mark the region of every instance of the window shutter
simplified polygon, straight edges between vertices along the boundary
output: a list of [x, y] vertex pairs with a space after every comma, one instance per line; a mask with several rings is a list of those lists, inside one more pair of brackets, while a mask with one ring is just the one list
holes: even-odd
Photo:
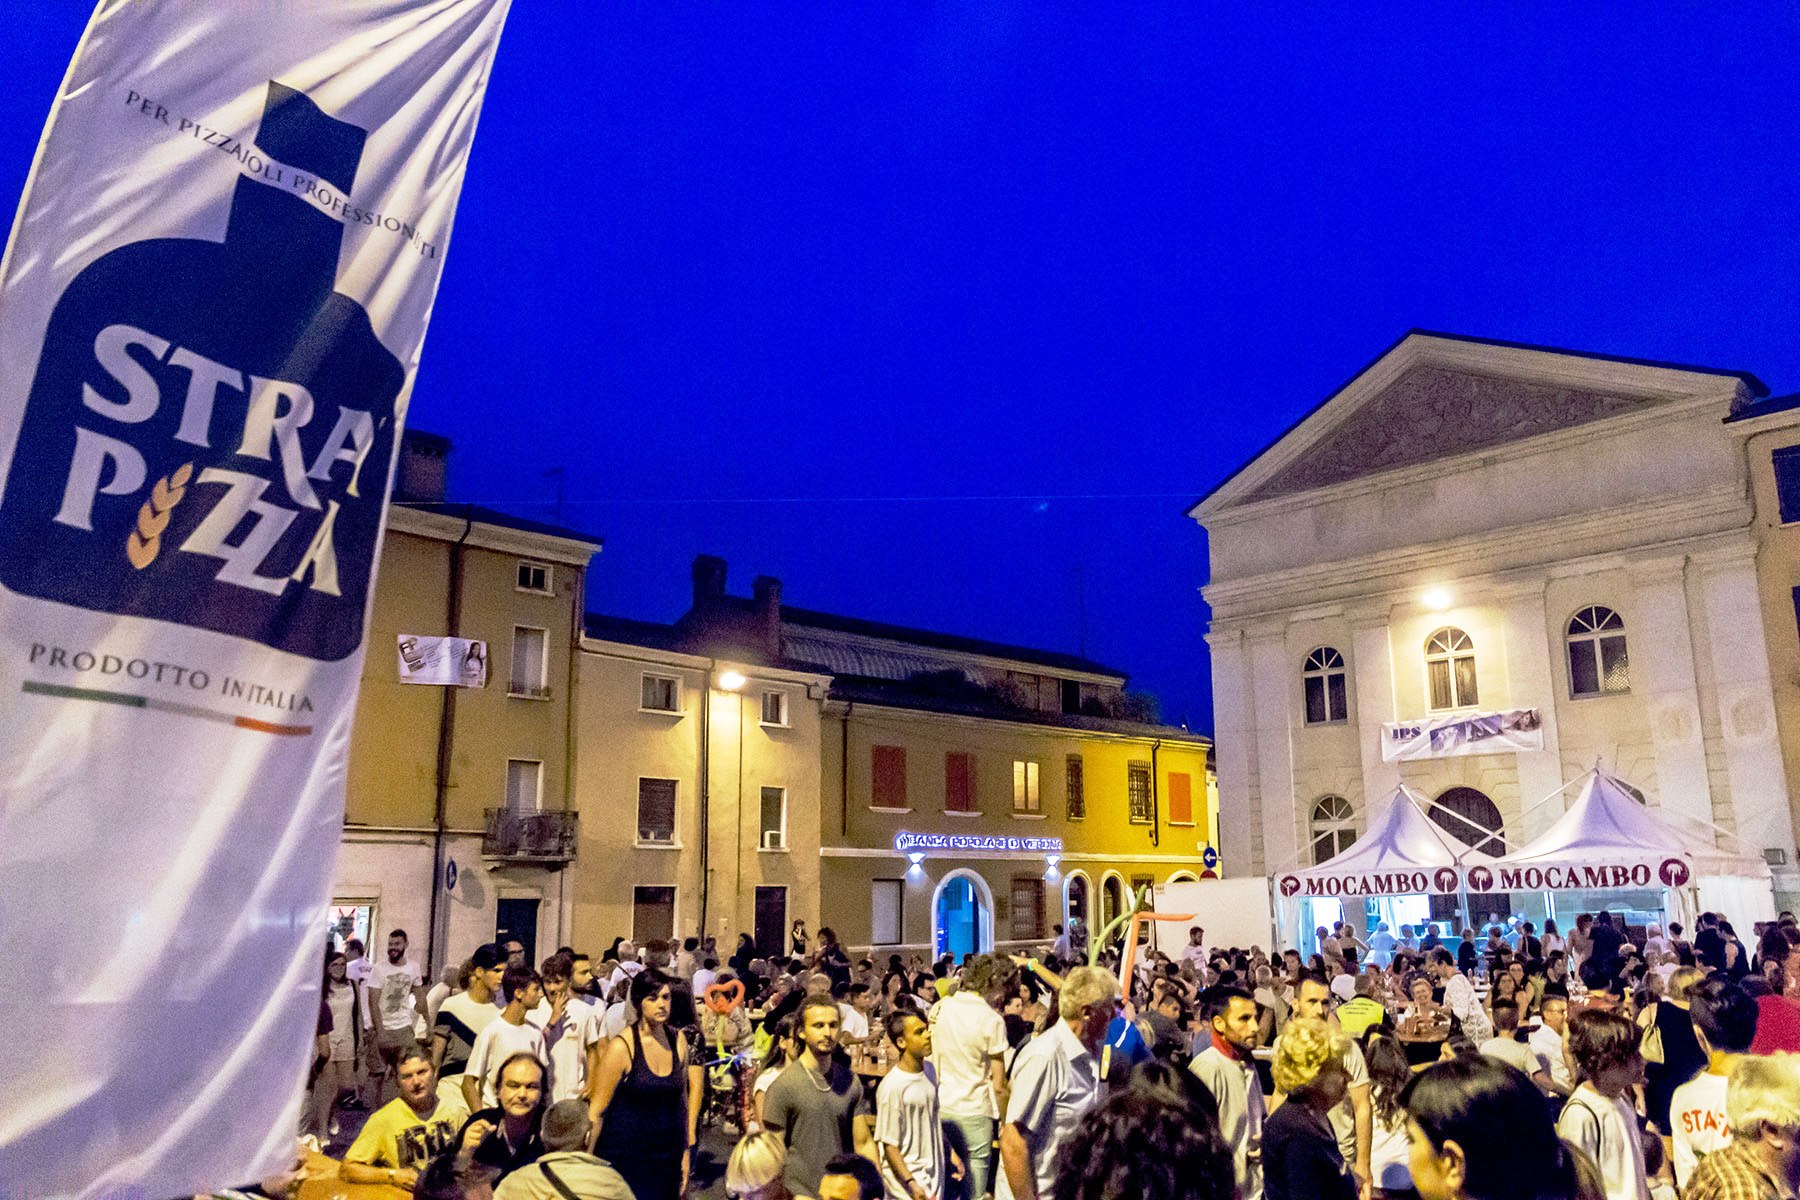
[[872, 806], [884, 808], [903, 808], [907, 806], [905, 771], [905, 749], [898, 746], [877, 745], [872, 748]]
[[1193, 822], [1191, 799], [1191, 777], [1185, 773], [1171, 773], [1168, 778], [1168, 806], [1169, 822], [1176, 824], [1189, 824]]
[[970, 753], [953, 751], [946, 753], [945, 810], [963, 812], [974, 811], [973, 761]]

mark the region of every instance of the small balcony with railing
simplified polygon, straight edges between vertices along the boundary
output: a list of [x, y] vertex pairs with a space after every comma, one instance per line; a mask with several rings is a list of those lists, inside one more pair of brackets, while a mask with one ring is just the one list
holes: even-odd
[[578, 813], [562, 811], [521, 811], [510, 807], [487, 810], [487, 823], [482, 845], [482, 857], [488, 861], [536, 865], [558, 869], [575, 859], [578, 834]]

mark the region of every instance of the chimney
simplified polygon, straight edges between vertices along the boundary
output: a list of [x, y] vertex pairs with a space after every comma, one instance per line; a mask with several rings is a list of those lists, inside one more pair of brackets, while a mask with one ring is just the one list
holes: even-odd
[[408, 428], [404, 431], [392, 495], [396, 501], [441, 504], [446, 500], [448, 459], [453, 445], [449, 438], [420, 430]]
[[782, 585], [780, 579], [770, 576], [757, 576], [753, 583], [753, 598], [758, 630], [761, 637], [763, 650], [771, 663], [781, 659], [782, 598]]
[[696, 611], [712, 607], [725, 594], [727, 562], [718, 556], [703, 554], [695, 558], [692, 565], [693, 599], [692, 606]]

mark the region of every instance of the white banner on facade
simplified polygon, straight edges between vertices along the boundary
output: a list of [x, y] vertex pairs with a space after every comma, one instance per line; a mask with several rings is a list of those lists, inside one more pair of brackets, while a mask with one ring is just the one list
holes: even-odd
[[487, 682], [488, 653], [486, 641], [446, 637], [433, 637], [404, 634], [398, 637], [398, 678], [401, 683], [458, 686], [483, 689]]
[[0, 832], [0, 958], [25, 973], [0, 992], [10, 1088], [0, 1111], [0, 1194], [25, 1197], [174, 1196], [242, 1184], [292, 1161], [299, 1098], [318, 1020], [327, 905], [342, 817], [345, 762], [387, 487], [489, 69], [509, 0], [293, 0], [265, 6], [167, 0], [101, 0], [55, 101], [0, 269]]
[[1501, 712], [1449, 715], [1408, 722], [1383, 724], [1381, 736], [1381, 753], [1384, 762], [1390, 762], [1478, 754], [1541, 750], [1543, 743], [1541, 716], [1536, 708]]

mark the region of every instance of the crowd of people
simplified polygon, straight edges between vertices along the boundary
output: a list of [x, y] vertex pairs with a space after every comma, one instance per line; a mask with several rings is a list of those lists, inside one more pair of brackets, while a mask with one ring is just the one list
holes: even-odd
[[517, 941], [485, 945], [428, 989], [399, 931], [374, 962], [353, 942], [328, 954], [308, 1115], [311, 1135], [330, 1148], [349, 1107], [374, 1107], [342, 1155], [341, 1179], [404, 1188], [427, 1200], [673, 1200], [689, 1190], [694, 1147], [704, 1126], [736, 1139], [724, 1175], [731, 1200], [1231, 1200], [1793, 1200], [1800, 1189], [1800, 929], [1791, 913], [1756, 929], [1748, 949], [1724, 918], [1703, 914], [1690, 942], [1679, 925], [1632, 927], [1601, 912], [1568, 930], [1493, 917], [1479, 930], [1318, 928], [1305, 949], [1211, 948], [1197, 926], [1182, 949], [1121, 964], [1118, 944], [1089, 955], [1079, 928], [1028, 954], [976, 953], [961, 961], [850, 954], [829, 928], [810, 938], [799, 923], [779, 953], [764, 954], [746, 934], [726, 957], [710, 940], [615, 942], [598, 958], [563, 947], [533, 968]]

